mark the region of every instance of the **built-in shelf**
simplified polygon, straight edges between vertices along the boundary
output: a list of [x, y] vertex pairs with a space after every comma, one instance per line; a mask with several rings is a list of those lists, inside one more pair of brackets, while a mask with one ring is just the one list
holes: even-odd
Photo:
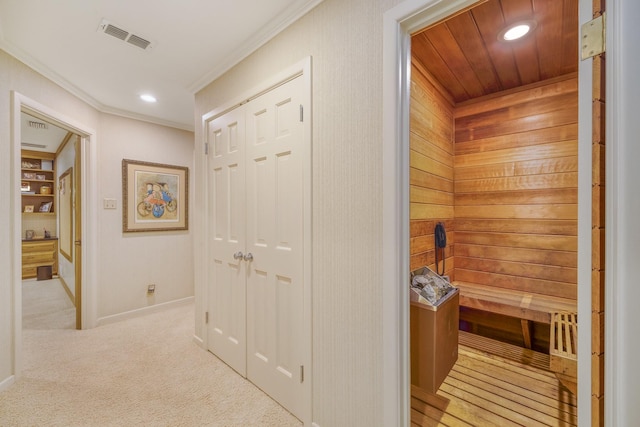
[[22, 212], [26, 215], [36, 214], [41, 215], [55, 215], [55, 170], [54, 163], [56, 154], [23, 150], [21, 154], [21, 177], [20, 187], [22, 203]]

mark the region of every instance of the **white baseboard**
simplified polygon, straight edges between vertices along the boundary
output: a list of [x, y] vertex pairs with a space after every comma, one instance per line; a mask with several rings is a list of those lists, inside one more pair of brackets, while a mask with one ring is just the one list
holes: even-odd
[[195, 335], [193, 337], [194, 342], [200, 347], [203, 348], [205, 348], [204, 341], [202, 338]]
[[15, 377], [16, 376], [12, 375], [0, 382], [0, 392], [2, 392], [9, 388], [15, 381]]
[[154, 305], [109, 316], [102, 317], [97, 320], [96, 326], [101, 326], [137, 317], [185, 305], [194, 303], [194, 296], [189, 297], [164, 303]]

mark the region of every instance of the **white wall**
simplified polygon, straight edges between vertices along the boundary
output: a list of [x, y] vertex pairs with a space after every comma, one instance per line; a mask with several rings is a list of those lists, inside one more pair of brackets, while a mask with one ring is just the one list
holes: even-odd
[[[0, 200], [12, 201], [16, 190], [10, 187], [12, 166], [13, 144], [11, 137], [11, 91], [15, 90], [26, 96], [52, 108], [91, 127], [97, 127], [99, 115], [97, 111], [5, 53], [0, 50], [0, 184]], [[13, 253], [12, 236], [16, 228], [20, 228], [20, 215], [12, 215], [17, 209], [10, 203], [1, 203], [0, 208], [0, 223], [5, 225], [0, 228], [0, 386], [11, 380], [15, 372], [13, 357], [14, 353], [14, 282], [20, 278], [19, 272], [14, 271], [14, 258], [19, 259], [19, 254]]]
[[[374, 426], [382, 424], [382, 300], [381, 296], [382, 180], [382, 15], [397, 1], [349, 0], [326, 0], [307, 15], [196, 95], [196, 118], [259, 85], [262, 81], [308, 56], [312, 56], [313, 127], [312, 144], [312, 215], [313, 241], [312, 245], [313, 365], [312, 369], [313, 421], [322, 426]], [[202, 319], [202, 288], [196, 287], [197, 319]], [[202, 144], [203, 134], [197, 127], [196, 144]], [[199, 321], [196, 334], [203, 338], [203, 325]], [[201, 271], [204, 260], [197, 258], [197, 272]], [[200, 255], [203, 242], [198, 240], [196, 255]], [[201, 150], [197, 150], [196, 168], [200, 165]], [[203, 280], [197, 275], [196, 283], [203, 287]]]
[[[121, 160], [125, 158], [189, 166], [193, 170], [193, 133], [129, 119], [103, 114], [1, 50], [0, 51], [0, 199], [12, 202], [0, 203], [0, 230], [0, 391], [12, 382], [16, 373], [15, 348], [21, 337], [14, 337], [14, 298], [15, 284], [20, 278], [19, 253], [14, 253], [12, 238], [19, 237], [21, 227], [19, 209], [12, 205], [17, 190], [11, 187], [12, 176], [13, 142], [11, 135], [11, 91], [15, 91], [65, 117], [96, 131], [98, 166], [96, 187], [99, 193], [96, 198], [101, 205], [104, 196], [118, 199], [118, 209], [108, 211], [99, 209], [97, 242], [90, 242], [96, 249], [97, 269], [97, 283], [83, 285], [95, 287], [97, 317], [116, 316], [121, 313], [193, 296], [192, 230], [179, 233], [144, 233], [134, 236], [123, 236], [121, 210]], [[154, 297], [146, 297], [146, 284], [153, 280], [158, 286]], [[18, 261], [18, 268], [14, 270], [14, 260]], [[18, 306], [18, 323], [21, 310]]]
[[[193, 133], [107, 114], [102, 114], [100, 122], [99, 172], [101, 177], [99, 203], [105, 198], [114, 198], [117, 202], [117, 210], [100, 208], [98, 218], [99, 225], [98, 236], [100, 243], [100, 267], [98, 277], [98, 319], [160, 303], [164, 303], [193, 296], [193, 246], [191, 230], [170, 232], [122, 233], [122, 160], [126, 159], [183, 166], [193, 169]], [[155, 293], [151, 296], [147, 296], [147, 284], [156, 284]]]

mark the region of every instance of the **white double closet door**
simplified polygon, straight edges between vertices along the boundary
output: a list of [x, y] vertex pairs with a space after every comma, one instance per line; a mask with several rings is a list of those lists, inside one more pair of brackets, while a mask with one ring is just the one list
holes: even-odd
[[209, 234], [208, 277], [208, 348], [240, 374], [246, 377], [295, 415], [302, 420], [308, 388], [304, 383], [305, 340], [303, 327], [304, 233], [304, 154], [304, 130], [301, 114], [302, 77], [298, 77], [207, 122], [209, 203], [208, 210]]

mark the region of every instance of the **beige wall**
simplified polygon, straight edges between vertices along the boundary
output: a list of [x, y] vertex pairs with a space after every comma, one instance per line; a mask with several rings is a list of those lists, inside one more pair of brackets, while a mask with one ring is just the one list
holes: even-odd
[[[97, 283], [93, 284], [97, 298], [96, 315], [100, 317], [111, 316], [128, 311], [142, 309], [151, 305], [182, 299], [193, 295], [193, 257], [192, 232], [170, 233], [146, 233], [124, 236], [122, 232], [121, 205], [121, 158], [128, 158], [189, 166], [193, 170], [193, 133], [101, 113], [0, 49], [0, 183], [0, 200], [12, 201], [16, 190], [10, 186], [11, 178], [13, 142], [11, 138], [11, 91], [15, 91], [73, 121], [96, 131], [98, 167], [96, 187], [98, 191], [96, 200], [99, 204], [97, 215], [97, 241], [93, 243], [97, 249]], [[16, 216], [17, 223], [11, 223], [14, 209], [10, 202], [0, 203], [0, 232], [0, 389], [7, 385], [14, 374], [14, 291], [12, 279], [21, 275], [13, 270], [13, 258], [20, 255], [14, 253], [10, 236], [20, 230], [20, 216]], [[117, 210], [101, 210], [102, 199], [106, 197], [117, 198]], [[152, 281], [157, 284], [155, 297], [146, 297], [146, 284]]]
[[[117, 210], [100, 209], [98, 213], [100, 252], [98, 283], [98, 319], [154, 305], [193, 296], [193, 244], [191, 226], [189, 231], [133, 233], [122, 233], [122, 159], [139, 160], [165, 164], [193, 167], [193, 133], [103, 113], [100, 122], [99, 176], [103, 178], [100, 183], [100, 205], [103, 198], [116, 198]], [[156, 284], [154, 296], [147, 296], [147, 284]]]
[[[312, 257], [313, 354], [312, 405], [313, 421], [322, 426], [374, 426], [382, 424], [382, 301], [381, 297], [382, 181], [382, 33], [383, 13], [397, 2], [364, 0], [327, 0], [245, 60], [196, 95], [196, 119], [198, 124], [201, 116], [257, 86], [269, 77], [309, 56], [312, 60], [313, 145], [312, 150], [312, 226], [313, 230]], [[202, 282], [196, 281], [197, 319], [202, 319]], [[196, 128], [196, 145], [203, 144], [202, 131]], [[196, 168], [200, 166], [201, 150], [196, 150]], [[199, 322], [196, 334], [202, 337], [203, 327]], [[199, 272], [204, 262], [198, 258]]]

